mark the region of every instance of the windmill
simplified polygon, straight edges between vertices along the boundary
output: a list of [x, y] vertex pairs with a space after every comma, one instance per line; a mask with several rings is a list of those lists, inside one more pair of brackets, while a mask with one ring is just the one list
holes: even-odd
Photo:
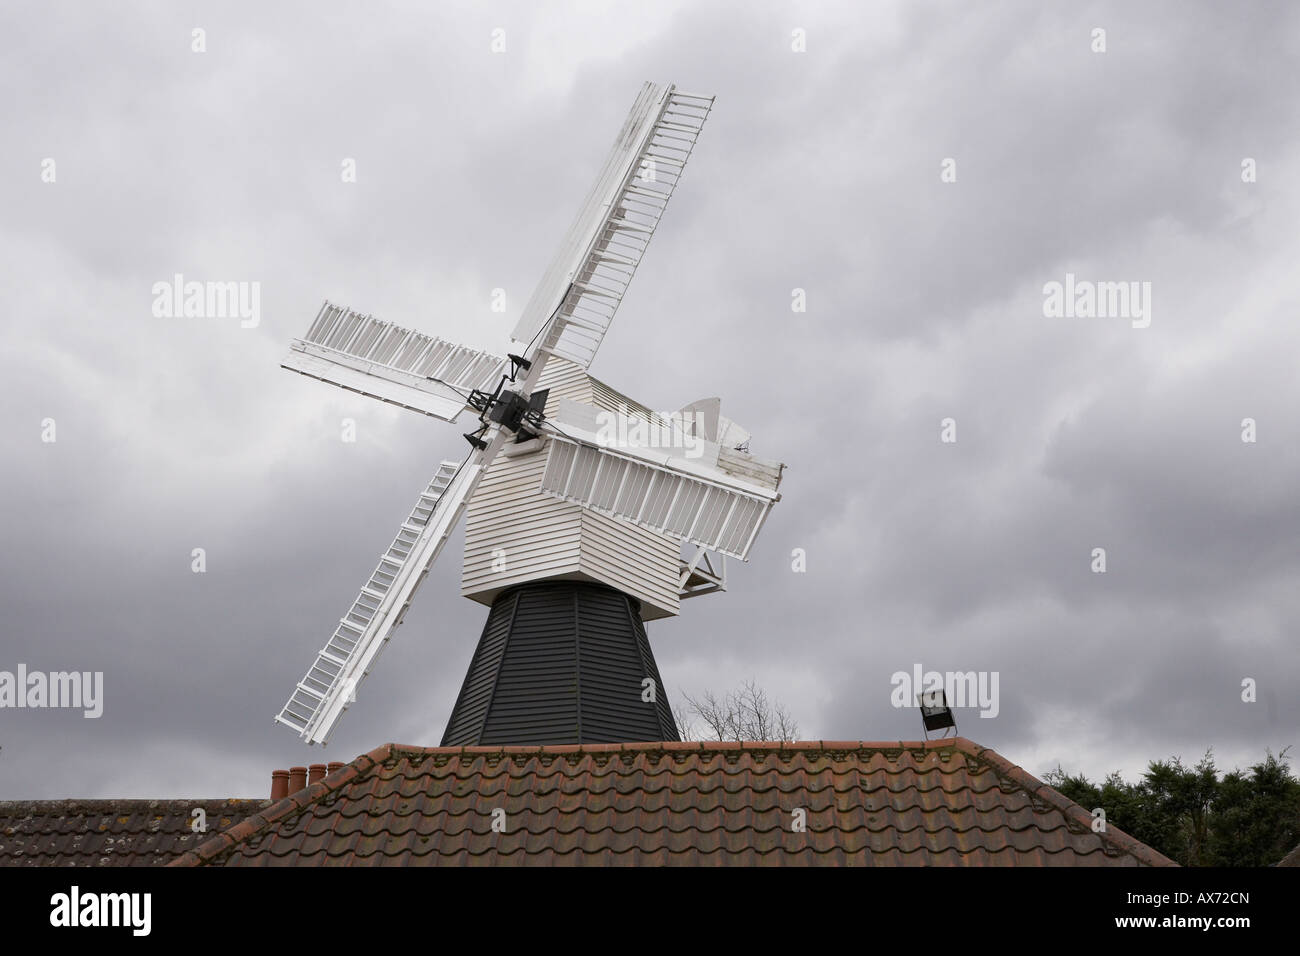
[[325, 302], [303, 339], [293, 341], [284, 368], [451, 423], [467, 411], [476, 414], [465, 461], [443, 461], [349, 610], [275, 719], [311, 743], [325, 743], [462, 515], [468, 513], [461, 593], [492, 608], [446, 729], [443, 745], [580, 743], [678, 739], [642, 622], [677, 614], [682, 599], [725, 589], [725, 557], [745, 560], [774, 502], [784, 465], [749, 455], [749, 432], [722, 416], [718, 398], [700, 400], [670, 414], [656, 413], [591, 377], [587, 371], [669, 201], [714, 101], [648, 82], [641, 89], [592, 190], [514, 329], [515, 349], [501, 358]]

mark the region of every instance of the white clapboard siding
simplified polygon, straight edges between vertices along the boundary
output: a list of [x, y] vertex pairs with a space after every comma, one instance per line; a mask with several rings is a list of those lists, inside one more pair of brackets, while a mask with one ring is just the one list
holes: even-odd
[[[538, 491], [551, 443], [541, 451], [512, 457], [498, 456], [480, 484], [467, 512], [465, 553], [463, 562], [462, 595], [489, 606], [501, 590], [518, 584], [551, 578], [586, 579], [603, 582], [641, 601], [643, 618], [649, 620], [678, 613], [679, 546], [664, 535], [586, 510]], [[504, 571], [492, 567], [498, 550], [504, 551]]]
[[565, 399], [589, 404], [593, 402], [593, 379], [578, 365], [563, 359], [552, 357], [547, 362], [536, 387], [550, 389], [544, 414], [549, 417], [555, 414], [560, 400]]
[[588, 575], [643, 601], [643, 618], [648, 620], [680, 611], [680, 545], [667, 537], [623, 521], [580, 508], [583, 523], [582, 552], [582, 568]]
[[[462, 593], [488, 604], [503, 587], [536, 579], [550, 573], [562, 574], [579, 570], [580, 515], [567, 509], [549, 507], [536, 492], [546, 455], [537, 453], [512, 457], [498, 456], [482, 480], [467, 511], [465, 551], [462, 574]], [[493, 570], [496, 550], [505, 550], [506, 571]]]
[[589, 404], [621, 415], [638, 417], [663, 427], [668, 427], [668, 419], [597, 379], [590, 378], [591, 398], [584, 400]]
[[[541, 479], [551, 444], [539, 452], [511, 457], [507, 454], [497, 457], [480, 484], [468, 508], [461, 594], [488, 605], [505, 587], [548, 578], [580, 578], [600, 581], [640, 600], [646, 621], [679, 613], [680, 545], [668, 536], [573, 504], [540, 492]], [[555, 417], [564, 399], [626, 414], [653, 415], [648, 408], [591, 377], [576, 363], [553, 357], [547, 363], [536, 387], [550, 389], [545, 414]], [[505, 572], [492, 570], [495, 550], [505, 550]]]

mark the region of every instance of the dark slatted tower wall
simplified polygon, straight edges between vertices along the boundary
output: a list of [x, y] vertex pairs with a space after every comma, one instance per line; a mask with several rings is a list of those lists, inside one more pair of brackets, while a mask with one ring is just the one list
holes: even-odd
[[[547, 581], [524, 585], [501, 593], [494, 602], [443, 738], [442, 746], [559, 744], [674, 741], [680, 739], [635, 600], [616, 590], [589, 582]], [[654, 680], [654, 701], [642, 701], [646, 677]]]

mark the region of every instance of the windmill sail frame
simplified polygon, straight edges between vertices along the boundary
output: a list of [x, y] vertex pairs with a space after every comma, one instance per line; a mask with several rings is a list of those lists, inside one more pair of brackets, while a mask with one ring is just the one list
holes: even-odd
[[326, 743], [337, 720], [355, 697], [356, 690], [392, 633], [399, 626], [415, 592], [439, 554], [459, 518], [482, 470], [481, 465], [468, 459], [464, 462], [444, 461], [408, 516], [354, 603], [276, 718], [277, 722], [293, 728], [309, 743]]
[[544, 276], [525, 307], [513, 334], [515, 340], [532, 344], [541, 336], [543, 350], [589, 368], [668, 204], [714, 102], [714, 97], [683, 93], [671, 85], [644, 84], [595, 183]]
[[303, 339], [295, 340], [281, 367], [452, 423], [466, 408], [469, 393], [495, 384], [505, 369], [508, 359], [409, 329], [333, 304], [326, 300]]

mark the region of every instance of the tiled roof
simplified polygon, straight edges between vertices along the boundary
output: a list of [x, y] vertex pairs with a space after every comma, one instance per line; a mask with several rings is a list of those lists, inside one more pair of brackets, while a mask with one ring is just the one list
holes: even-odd
[[[81, 800], [0, 802], [0, 866], [152, 866], [165, 864], [219, 832], [271, 805], [269, 800]], [[195, 833], [192, 829], [195, 809], [203, 809], [207, 832]]]
[[[415, 748], [384, 745], [187, 852], [172, 865], [642, 864], [1107, 865], [1173, 865], [1172, 861], [1112, 827], [1104, 834], [1092, 833], [1090, 813], [993, 752], [960, 737], [928, 742], [664, 743], [534, 747]], [[796, 827], [801, 809], [805, 830]]]

